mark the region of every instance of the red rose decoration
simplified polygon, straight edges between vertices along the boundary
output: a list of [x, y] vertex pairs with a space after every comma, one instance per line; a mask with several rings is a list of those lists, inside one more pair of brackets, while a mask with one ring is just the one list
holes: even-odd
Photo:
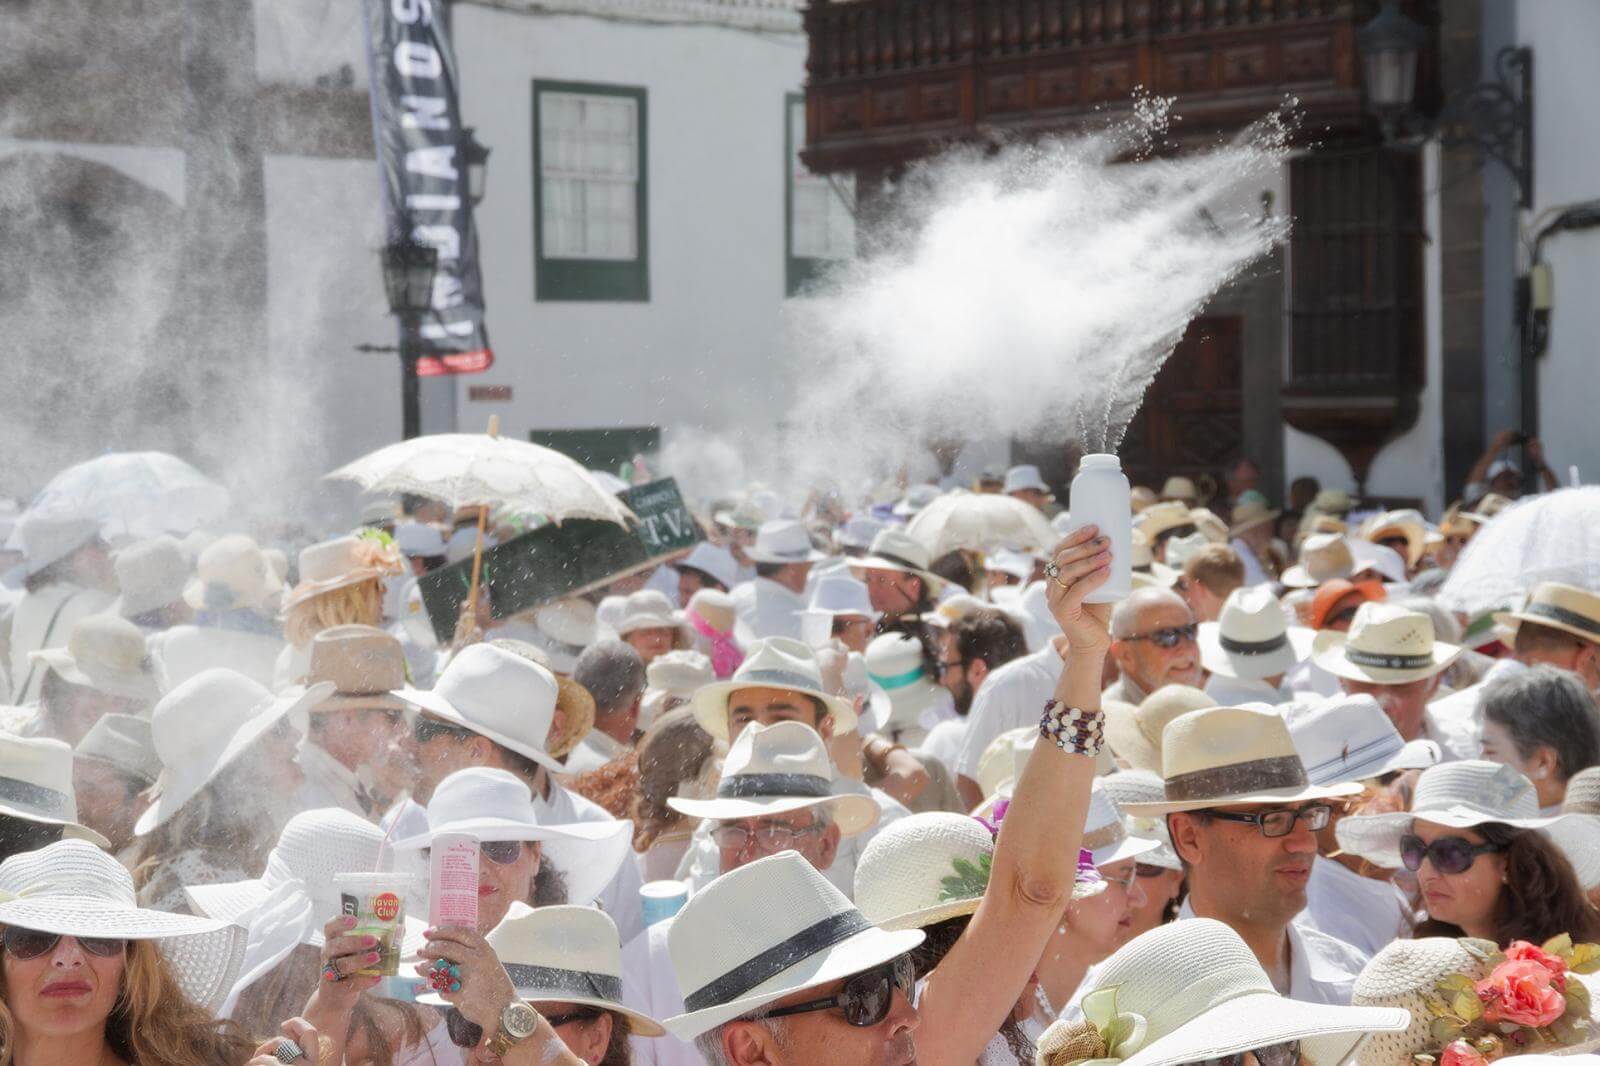
[[1485, 1020], [1491, 1023], [1505, 1022], [1533, 1027], [1543, 1027], [1559, 1019], [1566, 1010], [1566, 999], [1554, 986], [1552, 973], [1537, 962], [1524, 959], [1501, 963], [1485, 981], [1477, 982], [1476, 991], [1485, 1008]]
[[1486, 1066], [1487, 1059], [1467, 1041], [1458, 1039], [1445, 1047], [1440, 1060], [1440, 1066]]
[[1505, 954], [1508, 961], [1530, 961], [1538, 964], [1551, 973], [1555, 987], [1564, 990], [1568, 967], [1566, 961], [1559, 956], [1548, 953], [1528, 941], [1515, 941], [1506, 949]]

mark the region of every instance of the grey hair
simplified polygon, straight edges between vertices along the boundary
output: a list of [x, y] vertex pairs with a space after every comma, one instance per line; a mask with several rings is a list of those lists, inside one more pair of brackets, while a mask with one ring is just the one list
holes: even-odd
[[1581, 680], [1569, 671], [1541, 664], [1494, 679], [1483, 685], [1481, 704], [1485, 720], [1492, 720], [1505, 729], [1521, 758], [1528, 758], [1541, 747], [1550, 747], [1556, 755], [1558, 776], [1566, 781], [1579, 771], [1600, 763], [1600, 725], [1597, 721], [1595, 703]]
[[[705, 1061], [705, 1066], [735, 1066], [725, 1053], [723, 1045], [723, 1031], [730, 1022], [716, 1027], [696, 1037], [694, 1041], [696, 1049]], [[787, 1051], [792, 1046], [789, 1030], [785, 1019], [768, 1018], [767, 1014], [772, 1008], [768, 1007], [750, 1013], [734, 1021], [756, 1022], [766, 1029], [779, 1049]]]
[[1111, 635], [1116, 639], [1124, 639], [1138, 634], [1140, 616], [1148, 609], [1160, 606], [1170, 606], [1189, 611], [1188, 606], [1182, 598], [1170, 590], [1161, 588], [1144, 588], [1136, 590], [1125, 599], [1117, 603], [1112, 613], [1110, 624]]
[[624, 709], [642, 694], [646, 686], [646, 669], [642, 658], [634, 648], [620, 641], [606, 640], [589, 646], [579, 657], [573, 671], [573, 679], [585, 688], [595, 700], [597, 712], [603, 714]]
[[1429, 617], [1433, 628], [1436, 641], [1451, 644], [1460, 644], [1463, 634], [1461, 623], [1442, 603], [1431, 597], [1413, 594], [1398, 601], [1398, 606], [1410, 611], [1423, 614]]

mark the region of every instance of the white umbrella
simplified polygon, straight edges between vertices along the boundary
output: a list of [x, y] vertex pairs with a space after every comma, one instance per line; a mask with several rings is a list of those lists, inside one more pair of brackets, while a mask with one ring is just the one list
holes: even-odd
[[986, 551], [1003, 546], [1046, 553], [1059, 539], [1046, 519], [1037, 509], [1013, 497], [998, 494], [950, 493], [940, 497], [922, 509], [909, 524], [908, 533], [926, 547], [934, 558], [958, 549]]
[[1567, 488], [1525, 499], [1495, 516], [1476, 533], [1455, 564], [1437, 597], [1448, 606], [1472, 614], [1517, 603], [1543, 581], [1554, 581], [1591, 589], [1600, 587], [1600, 486]]
[[395, 495], [409, 493], [436, 499], [455, 507], [481, 503], [502, 507], [520, 514], [539, 513], [558, 523], [575, 517], [626, 524], [635, 517], [623, 503], [580, 464], [557, 451], [534, 444], [488, 434], [437, 434], [414, 438], [381, 448], [328, 474], [326, 478], [353, 481], [365, 491]]
[[71, 513], [100, 520], [105, 536], [141, 539], [167, 533], [186, 533], [224, 518], [230, 506], [229, 491], [183, 460], [162, 451], [109, 453], [77, 464], [58, 473], [33, 499], [30, 511]]

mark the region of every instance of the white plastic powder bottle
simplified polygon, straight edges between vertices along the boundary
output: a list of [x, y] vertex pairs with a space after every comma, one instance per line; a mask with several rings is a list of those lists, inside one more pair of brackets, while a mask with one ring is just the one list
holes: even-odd
[[1131, 594], [1131, 574], [1130, 570], [1132, 518], [1129, 480], [1122, 471], [1119, 458], [1115, 454], [1093, 453], [1081, 457], [1079, 470], [1070, 487], [1071, 528], [1075, 531], [1089, 525], [1097, 526], [1100, 534], [1109, 538], [1112, 555], [1111, 573], [1106, 583], [1085, 598], [1087, 603], [1106, 603], [1120, 601]]

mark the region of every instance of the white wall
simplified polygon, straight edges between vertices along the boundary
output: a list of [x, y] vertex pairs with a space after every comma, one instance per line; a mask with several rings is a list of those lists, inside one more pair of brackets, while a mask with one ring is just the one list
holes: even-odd
[[[1600, 42], [1600, 5], [1590, 0], [1522, 0], [1516, 12], [1518, 41], [1534, 51], [1535, 191], [1530, 220], [1551, 208], [1600, 198], [1600, 122], [1593, 107], [1598, 80], [1595, 61]], [[1596, 281], [1600, 276], [1600, 228], [1555, 235], [1545, 242], [1544, 258], [1554, 271], [1554, 296], [1548, 349], [1539, 366], [1541, 434], [1549, 463], [1565, 483], [1569, 465], [1577, 465], [1585, 483], [1600, 482], [1600, 368], [1595, 352], [1600, 338], [1600, 299], [1596, 299]]]
[[[479, 208], [480, 257], [495, 367], [460, 383], [460, 427], [468, 431], [498, 413], [503, 433], [525, 438], [528, 429], [640, 425], [725, 427], [760, 423], [762, 413], [782, 411], [777, 358], [784, 287], [784, 95], [801, 87], [805, 47], [800, 35], [762, 35], [708, 26], [640, 25], [573, 16], [531, 16], [463, 4], [454, 11], [464, 119], [492, 149], [486, 201]], [[531, 97], [534, 78], [610, 83], [647, 88], [649, 303], [534, 301]], [[512, 404], [469, 401], [466, 387], [479, 384], [509, 384], [515, 390]]]

